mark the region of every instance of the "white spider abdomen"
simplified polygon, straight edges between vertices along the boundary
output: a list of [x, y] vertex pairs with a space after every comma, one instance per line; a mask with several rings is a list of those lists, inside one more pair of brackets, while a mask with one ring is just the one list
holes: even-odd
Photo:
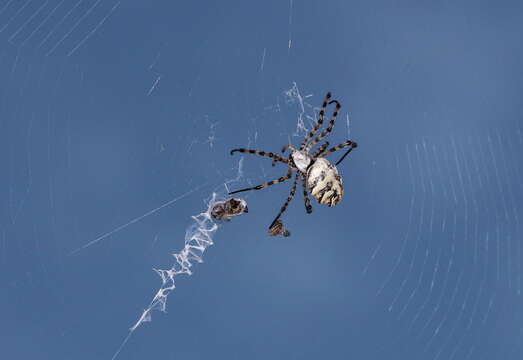
[[340, 202], [343, 196], [344, 192], [342, 184], [342, 179], [338, 172], [337, 168], [324, 158], [318, 158], [307, 172], [307, 186], [310, 193], [319, 203], [329, 206], [333, 206]]

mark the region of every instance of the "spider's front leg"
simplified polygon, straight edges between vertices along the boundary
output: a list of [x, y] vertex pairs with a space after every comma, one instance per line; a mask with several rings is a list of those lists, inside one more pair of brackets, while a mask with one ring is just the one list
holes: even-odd
[[282, 163], [288, 164], [288, 160], [279, 155], [271, 152], [260, 151], [251, 149], [241, 148], [237, 148], [239, 149], [234, 149], [230, 151], [231, 156], [232, 155], [236, 152], [253, 154], [261, 156], [268, 157], [274, 159], [274, 162], [284, 162]]
[[319, 147], [317, 151], [313, 154], [313, 158], [316, 158], [322, 155], [323, 153], [329, 145], [329, 142], [327, 141]]
[[329, 123], [327, 128], [321, 133], [312, 141], [307, 145], [305, 146], [305, 150], [308, 151], [317, 143], [323, 139], [326, 136], [330, 134], [333, 128], [338, 114], [341, 107], [340, 103], [336, 100], [333, 100], [328, 103], [329, 104], [335, 103], [335, 109], [331, 117], [331, 119]]
[[260, 190], [272, 185], [283, 182], [291, 178], [292, 176], [292, 172], [298, 169], [294, 168], [289, 168], [287, 173], [286, 175], [275, 180], [270, 181], [253, 187], [247, 188], [242, 189], [231, 192], [229, 192], [229, 195], [235, 194], [241, 192], [253, 190]]
[[322, 104], [319, 114], [319, 116], [317, 121], [313, 128], [305, 138], [302, 143], [300, 147], [300, 150], [304, 150], [307, 143], [316, 133], [322, 125], [324, 120], [324, 115], [327, 107], [330, 102], [329, 101], [331, 97], [331, 93], [329, 92], [328, 92], [325, 97]]
[[349, 140], [345, 142], [335, 146], [326, 151], [321, 154], [321, 157], [324, 157], [336, 151], [346, 147], [350, 147], [346, 152], [335, 164], [335, 166], [336, 166], [341, 163], [344, 159], [354, 148], [358, 147], [358, 143]]
[[[281, 153], [284, 154], [286, 150], [289, 150], [294, 151], [295, 149], [290, 145], [284, 145], [282, 148]], [[273, 166], [275, 166], [277, 162], [277, 160], [273, 160], [272, 165]]]

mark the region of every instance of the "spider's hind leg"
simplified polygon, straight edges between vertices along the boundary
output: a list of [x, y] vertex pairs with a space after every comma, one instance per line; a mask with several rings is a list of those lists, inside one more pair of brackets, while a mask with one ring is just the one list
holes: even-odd
[[303, 192], [304, 198], [305, 207], [306, 211], [309, 215], [313, 211], [312, 206], [308, 195], [307, 186], [307, 181], [306, 176], [303, 172], [299, 172], [301, 173], [302, 183]]
[[285, 203], [284, 204], [281, 208], [278, 214], [269, 227], [269, 229], [273, 228], [274, 224], [278, 221], [281, 216], [286, 210], [288, 206], [288, 205], [294, 196], [295, 195], [298, 179], [299, 174], [300, 172], [298, 171], [295, 176], [295, 178], [289, 195]]

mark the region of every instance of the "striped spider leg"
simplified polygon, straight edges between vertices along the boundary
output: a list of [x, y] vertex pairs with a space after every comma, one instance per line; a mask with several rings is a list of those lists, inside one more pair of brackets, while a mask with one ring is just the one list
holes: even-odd
[[345, 142], [335, 146], [326, 151], [325, 151], [318, 156], [323, 157], [324, 157], [336, 151], [346, 147], [350, 147], [346, 152], [335, 164], [335, 166], [336, 166], [341, 163], [344, 159], [352, 150], [358, 146], [356, 142], [349, 140]]
[[294, 168], [289, 168], [286, 175], [274, 180], [252, 187], [242, 189], [230, 192], [229, 191], [229, 195], [236, 194], [236, 193], [248, 191], [253, 190], [260, 190], [275, 184], [283, 182], [291, 178], [292, 176], [292, 172], [298, 169]]
[[336, 100], [332, 100], [327, 104], [335, 103], [336, 105], [335, 109], [332, 115], [327, 128], [321, 133], [312, 141], [307, 145], [306, 145], [304, 149], [308, 152], [314, 145], [320, 141], [326, 136], [330, 134], [333, 128], [338, 114], [341, 107], [340, 103]]
[[295, 177], [290, 193], [286, 201], [282, 207], [281, 208], [278, 214], [269, 227], [270, 230], [286, 210], [290, 202], [293, 198], [295, 194], [298, 180], [299, 176], [301, 172], [297, 170]]
[[325, 97], [323, 101], [322, 106], [320, 110], [318, 120], [313, 128], [305, 138], [300, 146], [300, 150], [304, 149], [306, 144], [315, 134], [319, 129], [323, 123], [325, 111], [331, 97], [331, 93], [329, 92], [328, 92]]

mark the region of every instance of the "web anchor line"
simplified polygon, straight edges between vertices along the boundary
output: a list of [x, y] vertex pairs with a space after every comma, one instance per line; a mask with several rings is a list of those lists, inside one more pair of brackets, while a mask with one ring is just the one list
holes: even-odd
[[[213, 237], [221, 222], [220, 220], [229, 221], [232, 217], [248, 212], [246, 202], [240, 199], [229, 199], [225, 201], [219, 200], [217, 194], [213, 192], [211, 200], [207, 203], [207, 210], [197, 215], [192, 216], [193, 223], [187, 229], [185, 235], [185, 246], [178, 252], [171, 255], [176, 259], [170, 269], [153, 269], [161, 278], [162, 283], [153, 298], [132, 327], [130, 327], [129, 332], [124, 339], [111, 359], [114, 360], [122, 350], [132, 335], [134, 331], [144, 323], [152, 321], [152, 312], [155, 310], [166, 312], [167, 300], [170, 293], [176, 288], [175, 279], [176, 275], [192, 275], [192, 268], [194, 264], [203, 262], [203, 255], [206, 249], [213, 244]], [[241, 204], [241, 208], [234, 208], [224, 216], [218, 211], [223, 211], [225, 203], [232, 203], [236, 205]]]

